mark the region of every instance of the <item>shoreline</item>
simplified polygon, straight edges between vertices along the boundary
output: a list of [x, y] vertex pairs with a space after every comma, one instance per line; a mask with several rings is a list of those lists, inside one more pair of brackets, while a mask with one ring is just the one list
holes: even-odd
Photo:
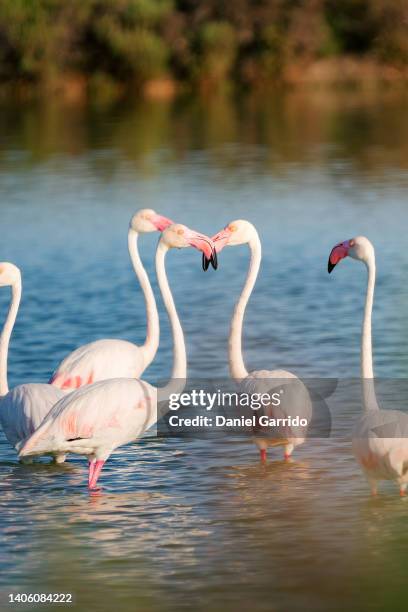
[[45, 98], [50, 96], [71, 103], [82, 103], [93, 98], [100, 98], [107, 101], [118, 101], [131, 97], [155, 101], [167, 101], [187, 95], [197, 95], [204, 98], [227, 93], [251, 93], [294, 90], [345, 90], [349, 89], [362, 90], [387, 88], [392, 89], [406, 88], [408, 81], [408, 67], [400, 67], [390, 64], [381, 63], [371, 59], [344, 56], [336, 58], [322, 59], [307, 63], [303, 62], [287, 65], [278, 78], [258, 80], [246, 85], [229, 79], [217, 83], [203, 82], [194, 84], [179, 81], [168, 74], [140, 83], [116, 81], [108, 75], [88, 75], [81, 73], [64, 73], [49, 82], [28, 83], [23, 81], [3, 82], [0, 86], [0, 100], [7, 101], [11, 99], [22, 101]]

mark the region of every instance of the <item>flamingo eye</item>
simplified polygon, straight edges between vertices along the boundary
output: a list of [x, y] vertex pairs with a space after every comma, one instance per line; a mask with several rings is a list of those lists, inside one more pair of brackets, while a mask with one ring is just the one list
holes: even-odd
[[349, 242], [349, 246], [352, 247], [356, 246], [355, 245], [355, 240], [353, 239], [352, 238]]
[[180, 228], [177, 230], [177, 234], [180, 235], [184, 235], [184, 229]]
[[228, 228], [230, 232], [234, 232], [237, 231], [238, 227], [237, 229], [236, 225], [233, 224], [228, 227]]

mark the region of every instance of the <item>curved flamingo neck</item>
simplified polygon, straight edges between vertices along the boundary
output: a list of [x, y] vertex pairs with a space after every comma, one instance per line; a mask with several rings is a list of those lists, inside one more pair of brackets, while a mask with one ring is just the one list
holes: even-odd
[[241, 294], [235, 306], [231, 321], [229, 341], [229, 362], [230, 374], [234, 379], [239, 380], [247, 377], [248, 373], [244, 363], [242, 351], [242, 335], [243, 323], [246, 307], [254, 287], [258, 274], [260, 266], [262, 253], [261, 243], [257, 233], [254, 229], [254, 235], [248, 243], [251, 254], [247, 277]]
[[374, 252], [366, 262], [368, 276], [366, 297], [362, 327], [360, 367], [363, 390], [363, 405], [365, 410], [374, 409], [378, 409], [378, 406], [375, 393], [372, 348], [372, 315], [376, 274], [375, 257]]
[[9, 392], [7, 372], [8, 370], [8, 351], [10, 339], [17, 315], [21, 298], [22, 290], [21, 280], [19, 279], [16, 283], [12, 285], [12, 296], [7, 316], [0, 337], [0, 397], [5, 395]]
[[156, 252], [156, 270], [159, 287], [170, 323], [172, 332], [173, 342], [173, 364], [171, 378], [168, 384], [164, 387], [160, 389], [161, 395], [165, 396], [168, 395], [169, 391], [176, 392], [180, 391], [179, 387], [184, 388], [187, 371], [187, 362], [184, 335], [169, 285], [165, 269], [165, 257], [169, 249], [160, 239]]
[[144, 344], [140, 347], [142, 351], [143, 355], [144, 366], [146, 367], [151, 363], [154, 358], [158, 348], [160, 331], [157, 307], [153, 291], [146, 271], [139, 254], [137, 242], [139, 234], [131, 228], [129, 228], [128, 235], [128, 245], [129, 253], [135, 273], [142, 289], [144, 295], [146, 310], [147, 325], [146, 338]]

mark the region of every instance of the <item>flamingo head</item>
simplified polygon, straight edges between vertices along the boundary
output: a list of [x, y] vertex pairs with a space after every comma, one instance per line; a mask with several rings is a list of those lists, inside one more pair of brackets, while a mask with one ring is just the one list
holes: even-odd
[[214, 243], [208, 236], [199, 233], [181, 224], [172, 224], [162, 233], [161, 242], [163, 243], [169, 248], [180, 248], [193, 247], [201, 251], [204, 256], [215, 261], [215, 267], [216, 265], [216, 253]]
[[329, 256], [328, 265], [328, 271], [330, 274], [340, 260], [348, 256], [352, 257], [354, 259], [362, 261], [367, 264], [369, 260], [374, 257], [374, 248], [371, 242], [365, 236], [360, 236], [347, 240], [336, 245], [332, 250]]
[[[220, 231], [212, 237], [217, 254], [226, 246], [236, 246], [249, 243], [256, 233], [256, 229], [249, 221], [243, 220], [236, 220], [229, 223], [224, 229]], [[210, 261], [212, 263], [210, 259], [206, 259], [203, 254], [203, 268], [205, 272], [208, 269]]]
[[8, 262], [0, 262], [0, 286], [12, 286], [21, 282], [21, 274], [19, 268], [13, 264]]
[[161, 232], [174, 222], [173, 221], [164, 216], [158, 214], [152, 209], [142, 209], [133, 215], [130, 221], [130, 228], [138, 233], [146, 233], [155, 231], [159, 231]]

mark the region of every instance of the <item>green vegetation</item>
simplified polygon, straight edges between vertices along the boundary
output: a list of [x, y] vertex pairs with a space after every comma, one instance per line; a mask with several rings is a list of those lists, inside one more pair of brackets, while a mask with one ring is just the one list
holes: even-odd
[[246, 87], [285, 80], [288, 69], [296, 65], [302, 69], [314, 62], [345, 55], [390, 66], [404, 74], [408, 64], [408, 3], [404, 0], [265, 0], [233, 0], [226, 2], [210, 0], [0, 0], [0, 82], [4, 84], [35, 85], [51, 90], [70, 78], [82, 78], [84, 83], [102, 87], [139, 87], [153, 79], [171, 79], [191, 88], [211, 89], [231, 82]]

